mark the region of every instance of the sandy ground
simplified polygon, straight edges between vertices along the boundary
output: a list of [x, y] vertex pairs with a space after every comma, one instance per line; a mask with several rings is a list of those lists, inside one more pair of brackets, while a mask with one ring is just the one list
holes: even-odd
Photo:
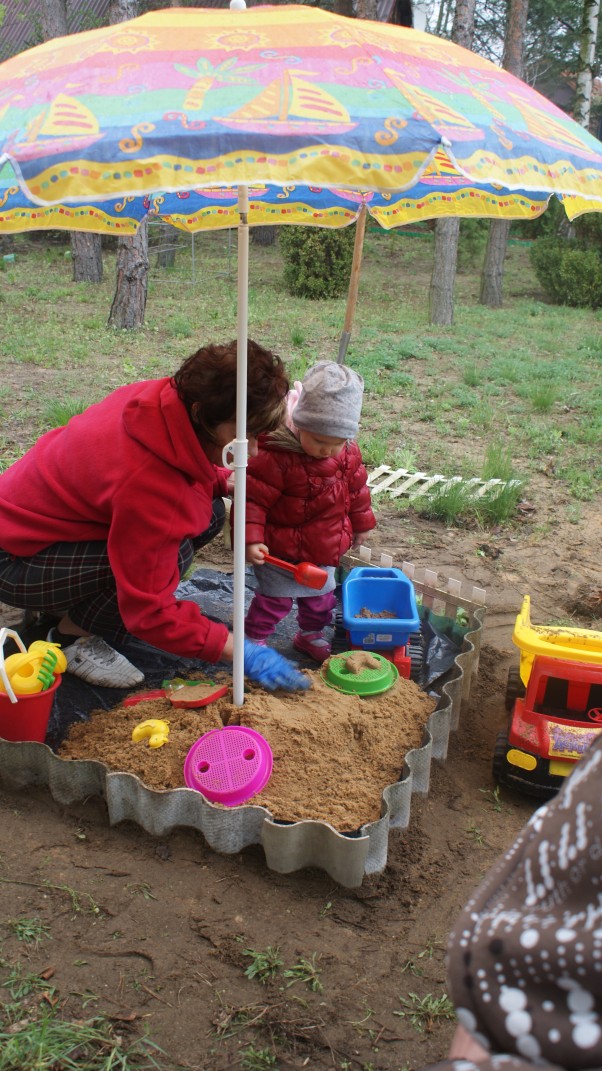
[[[114, 1017], [120, 1029], [137, 1034], [146, 1030], [165, 1051], [161, 1067], [221, 1071], [234, 1066], [389, 1071], [418, 1068], [446, 1054], [454, 1022], [442, 1015], [441, 998], [446, 988], [444, 953], [449, 928], [471, 889], [532, 813], [535, 803], [504, 788], [498, 793], [490, 770], [495, 736], [505, 722], [503, 695], [508, 667], [516, 660], [510, 633], [524, 593], [531, 593], [533, 621], [600, 625], [602, 520], [593, 507], [584, 506], [579, 526], [562, 521], [562, 511], [549, 508], [543, 487], [517, 528], [496, 533], [446, 530], [444, 526], [393, 513], [384, 499], [376, 502], [380, 522], [372, 548], [486, 588], [488, 606], [479, 674], [444, 763], [433, 763], [429, 796], [413, 798], [409, 829], [391, 834], [387, 869], [355, 890], [343, 889], [316, 869], [285, 876], [269, 871], [259, 847], [223, 857], [208, 849], [201, 835], [183, 829], [158, 842], [129, 822], [109, 829], [103, 800], [94, 798], [68, 808], [58, 805], [43, 786], [0, 796], [4, 832], [0, 876], [0, 909], [3, 919], [38, 916], [48, 925], [51, 938], [33, 949], [4, 934], [3, 956], [32, 972], [48, 968], [64, 1013], [78, 1017], [100, 1011]], [[254, 952], [274, 949], [275, 973], [263, 983], [245, 973], [255, 961]], [[204, 562], [228, 570], [230, 555], [221, 542], [213, 545]]]

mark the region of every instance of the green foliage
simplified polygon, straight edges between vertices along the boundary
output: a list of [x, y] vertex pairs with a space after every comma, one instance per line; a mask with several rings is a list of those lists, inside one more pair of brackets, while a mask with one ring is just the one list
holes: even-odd
[[532, 387], [529, 394], [530, 399], [534, 410], [539, 413], [548, 413], [553, 407], [558, 398], [559, 389], [556, 384], [549, 382], [543, 382]]
[[578, 242], [585, 247], [600, 249], [602, 248], [602, 213], [588, 213], [579, 217], [574, 221], [573, 225]]
[[277, 1071], [277, 1063], [276, 1058], [269, 1048], [257, 1049], [253, 1046], [249, 1044], [241, 1053], [243, 1071]]
[[250, 949], [244, 949], [243, 956], [251, 958], [251, 962], [244, 972], [246, 977], [250, 979], [256, 979], [264, 984], [276, 974], [283, 967], [283, 961], [281, 957], [279, 948], [268, 946], [265, 951]]
[[512, 481], [503, 485], [495, 487], [485, 495], [477, 499], [474, 505], [474, 514], [481, 526], [486, 527], [495, 527], [512, 519], [516, 514], [517, 505], [522, 496], [523, 489], [521, 484], [517, 481]]
[[352, 263], [355, 234], [354, 227], [335, 230], [317, 228], [287, 227], [280, 232], [280, 247], [284, 262], [284, 279], [286, 287], [292, 296], [319, 299], [340, 297], [347, 291]]
[[195, 332], [195, 326], [189, 317], [184, 314], [176, 313], [169, 319], [168, 326], [172, 334], [177, 338], [190, 338], [194, 336]]
[[539, 238], [555, 236], [558, 232], [561, 224], [566, 221], [566, 214], [561, 203], [556, 197], [552, 196], [545, 211], [538, 218], [513, 221], [510, 228], [510, 238], [518, 238], [524, 240], [534, 240]]
[[65, 426], [72, 417], [80, 414], [88, 408], [91, 402], [85, 399], [60, 399], [49, 401], [44, 409], [43, 418], [48, 427], [52, 428]]
[[311, 957], [301, 957], [300, 960], [291, 967], [283, 972], [285, 978], [290, 979], [288, 986], [294, 985], [296, 981], [303, 981], [313, 992], [323, 992], [323, 986], [320, 979], [321, 970], [316, 963], [316, 953], [313, 953]]
[[[507, 478], [508, 482], [493, 485], [486, 493], [477, 495], [471, 483], [458, 480], [451, 480], [444, 484], [437, 485], [424, 496], [412, 503], [421, 515], [441, 521], [448, 526], [457, 526], [467, 522], [477, 522], [481, 527], [494, 526], [509, 521], [516, 513], [516, 508], [522, 493], [521, 482]], [[487, 479], [502, 479], [498, 476], [488, 476]], [[491, 463], [487, 468], [492, 469]]]
[[[580, 32], [583, 4], [578, 0], [531, 0], [528, 6], [528, 14], [524, 45], [523, 68], [523, 80], [530, 85], [536, 84], [537, 88], [547, 96], [552, 96], [551, 91], [565, 75], [566, 71], [575, 71], [578, 66]], [[508, 16], [508, 5], [506, 0], [488, 0], [487, 4], [477, 4], [474, 16], [474, 37], [473, 50], [499, 63], [502, 57], [504, 30]], [[441, 5], [442, 10], [449, 11], [449, 5]], [[451, 19], [446, 29], [451, 30]]]
[[462, 219], [460, 225], [460, 231], [458, 249], [458, 271], [465, 271], [472, 270], [477, 262], [482, 262], [485, 251], [489, 229], [489, 220], [481, 219]]
[[441, 521], [448, 526], [459, 523], [469, 513], [473, 496], [470, 489], [462, 482], [452, 482], [442, 485], [438, 485], [415, 504], [417, 511], [427, 518]]
[[497, 441], [493, 441], [486, 446], [485, 456], [481, 472], [481, 478], [486, 481], [493, 479], [498, 479], [504, 481], [511, 481], [515, 476], [512, 461], [511, 453], [505, 446]]
[[131, 1042], [115, 1033], [109, 1021], [101, 1017], [85, 1021], [66, 1022], [51, 1011], [34, 1020], [24, 1018], [4, 1028], [0, 1024], [0, 1071], [48, 1071], [59, 1068], [63, 1071], [130, 1071], [154, 1068], [158, 1069], [164, 1065], [156, 1061], [152, 1050], [161, 1055], [163, 1051], [147, 1039], [138, 1039]]
[[38, 945], [43, 938], [50, 938], [49, 930], [47, 926], [40, 918], [36, 917], [29, 918], [21, 916], [13, 919], [9, 919], [7, 925], [9, 929], [16, 939], [25, 943]]
[[400, 1002], [404, 1006], [404, 1010], [396, 1011], [392, 1014], [408, 1019], [419, 1033], [431, 1033], [435, 1024], [442, 1020], [455, 1020], [454, 1006], [448, 996], [444, 993], [439, 997], [435, 997], [430, 993], [422, 997], [415, 993], [409, 992], [407, 998], [400, 998]]
[[552, 237], [538, 240], [532, 247], [530, 253], [531, 259], [537, 278], [552, 303], [578, 307], [598, 308], [602, 303], [602, 260], [598, 252], [593, 248], [587, 248]]

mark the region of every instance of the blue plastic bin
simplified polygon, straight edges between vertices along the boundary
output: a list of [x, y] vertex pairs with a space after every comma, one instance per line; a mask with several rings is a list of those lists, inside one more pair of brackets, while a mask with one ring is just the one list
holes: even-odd
[[[342, 586], [342, 601], [343, 623], [350, 636], [351, 644], [368, 649], [393, 648], [406, 645], [411, 634], [420, 628], [420, 622], [413, 585], [400, 569], [359, 567], [351, 570]], [[391, 613], [393, 617], [358, 617], [362, 610], [378, 615], [383, 612]]]

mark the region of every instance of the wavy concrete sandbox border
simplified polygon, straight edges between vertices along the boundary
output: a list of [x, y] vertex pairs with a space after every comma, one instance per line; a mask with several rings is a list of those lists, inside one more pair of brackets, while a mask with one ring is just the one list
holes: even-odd
[[[269, 869], [286, 874], [309, 866], [321, 868], [342, 886], [359, 887], [365, 875], [381, 872], [386, 867], [389, 829], [409, 826], [412, 793], [429, 794], [431, 759], [446, 760], [450, 732], [458, 728], [462, 702], [469, 697], [472, 678], [477, 672], [485, 610], [483, 589], [470, 587], [470, 599], [462, 595], [463, 583], [452, 579], [439, 583], [436, 572], [424, 569], [421, 581], [412, 563], [402, 563], [403, 571], [412, 579], [425, 607], [453, 622], [459, 608], [468, 616], [468, 627], [453, 666], [441, 690], [440, 701], [425, 726], [424, 743], [407, 754], [400, 780], [382, 790], [382, 818], [364, 826], [354, 835], [341, 834], [324, 821], [276, 822], [266, 808], [246, 805], [225, 809], [212, 805], [195, 791], [187, 788], [160, 791], [148, 788], [135, 775], [110, 771], [103, 762], [61, 759], [47, 745], [33, 742], [15, 743], [0, 740], [0, 785], [11, 791], [34, 785], [47, 785], [55, 801], [68, 806], [96, 794], [106, 800], [110, 825], [131, 819], [153, 836], [164, 836], [177, 827], [191, 827], [201, 832], [211, 849], [231, 855], [250, 845], [262, 844]], [[360, 547], [358, 556], [348, 557], [344, 564], [392, 567], [391, 557], [383, 554], [378, 563], [371, 561], [369, 550]]]

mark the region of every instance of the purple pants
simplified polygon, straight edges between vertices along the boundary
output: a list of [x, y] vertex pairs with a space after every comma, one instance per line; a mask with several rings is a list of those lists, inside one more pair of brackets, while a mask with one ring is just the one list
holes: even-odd
[[[294, 601], [292, 597], [276, 597], [255, 593], [245, 619], [245, 632], [250, 640], [264, 640], [274, 632], [279, 622], [290, 613]], [[334, 591], [323, 595], [310, 596], [297, 598], [297, 620], [301, 630], [311, 632], [320, 632], [332, 622], [332, 612], [336, 604], [336, 597]]]

